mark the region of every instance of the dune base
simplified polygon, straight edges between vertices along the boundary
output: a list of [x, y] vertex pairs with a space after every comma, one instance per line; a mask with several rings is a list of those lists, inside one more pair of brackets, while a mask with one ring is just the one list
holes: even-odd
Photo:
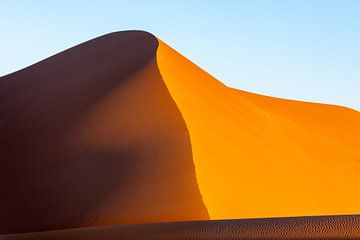
[[43, 240], [48, 239], [59, 240], [64, 239], [85, 240], [98, 240], [102, 239], [115, 240], [119, 239], [126, 240], [141, 239], [146, 240], [169, 239], [193, 240], [208, 239], [224, 239], [228, 240], [235, 239], [360, 239], [360, 215], [343, 215], [341, 216], [298, 217], [257, 219], [228, 220], [191, 221], [183, 222], [160, 223], [138, 224], [122, 225], [106, 227], [100, 227], [82, 228], [62, 230], [20, 234], [7, 235], [0, 238], [2, 240]]

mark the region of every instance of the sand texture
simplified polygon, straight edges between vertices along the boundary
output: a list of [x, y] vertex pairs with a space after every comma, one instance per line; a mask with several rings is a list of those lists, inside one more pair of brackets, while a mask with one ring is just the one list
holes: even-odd
[[312, 239], [360, 239], [360, 216], [329, 216], [327, 217], [315, 217], [260, 219], [228, 220], [199, 221], [187, 222], [157, 223], [103, 227], [86, 228], [34, 233], [9, 235], [2, 238], [0, 237], [1, 240], [45, 240], [49, 239], [58, 240], [68, 239], [79, 240], [97, 240], [101, 239], [114, 240], [133, 240], [137, 239], [148, 240], [238, 240], [252, 240], [256, 239], [269, 240], [285, 239], [289, 240]]

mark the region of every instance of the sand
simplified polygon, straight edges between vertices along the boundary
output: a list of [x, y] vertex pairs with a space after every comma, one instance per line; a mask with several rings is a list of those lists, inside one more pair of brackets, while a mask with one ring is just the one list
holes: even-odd
[[155, 57], [157, 41], [152, 35], [139, 32], [123, 32], [104, 36], [85, 43], [49, 58], [28, 68], [1, 78], [0, 83], [1, 148], [0, 189], [2, 189], [0, 204], [0, 233], [30, 232], [75, 227], [106, 225], [113, 224], [208, 219], [208, 214], [200, 195], [196, 180], [189, 136], [185, 123], [173, 100], [170, 96], [158, 71]]
[[[127, 31], [108, 34], [81, 44], [19, 71], [0, 78], [0, 189], [4, 189], [0, 197], [0, 234], [30, 233], [29, 239], [35, 239], [31, 232], [86, 227], [86, 232], [93, 227], [122, 224], [189, 221], [186, 226], [192, 226], [194, 220], [207, 220], [356, 214], [360, 212], [360, 177], [360, 112], [344, 107], [275, 98], [229, 88], [152, 35], [141, 31]], [[336, 221], [342, 226], [341, 235], [348, 229], [354, 229], [346, 216], [339, 216]], [[215, 233], [219, 222], [208, 221], [195, 230], [196, 234], [202, 234], [204, 225]], [[317, 232], [334, 227], [325, 219]], [[243, 221], [239, 219], [233, 232], [243, 231]], [[276, 222], [270, 229], [282, 229]], [[163, 233], [164, 224], [156, 228]], [[72, 234], [72, 230], [65, 230], [64, 234]]]
[[160, 41], [157, 56], [158, 65], [162, 76], [186, 123], [189, 130], [198, 185], [211, 219], [253, 218], [350, 214], [360, 213], [360, 188], [360, 112], [348, 108], [331, 105], [296, 101], [264, 96], [229, 88], [220, 82], [162, 42]]
[[360, 216], [352, 216], [303, 217], [291, 218], [255, 219], [231, 220], [196, 221], [188, 222], [158, 223], [131, 225], [123, 225], [107, 227], [101, 227], [85, 228], [22, 234], [8, 235], [0, 239], [5, 240], [45, 240], [49, 239], [58, 240], [68, 239], [79, 240], [98, 240], [102, 239], [113, 240], [132, 240], [136, 239], [147, 240], [213, 240], [252, 240], [256, 239], [269, 240], [285, 239], [289, 240], [310, 239], [360, 239]]

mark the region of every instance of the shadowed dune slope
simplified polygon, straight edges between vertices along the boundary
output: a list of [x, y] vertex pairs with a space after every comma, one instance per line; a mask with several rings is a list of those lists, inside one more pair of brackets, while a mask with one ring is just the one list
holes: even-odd
[[360, 213], [360, 176], [360, 113], [354, 110], [342, 107], [322, 104], [302, 102], [268, 97], [228, 88], [165, 44], [160, 41], [157, 56], [160, 72], [171, 94], [182, 114], [189, 130], [198, 184], [211, 219], [228, 219], [239, 218], [299, 216]]
[[24, 234], [18, 234], [5, 236], [2, 240], [45, 240], [49, 239], [56, 240], [70, 239], [77, 240], [97, 240], [101, 239], [114, 240], [132, 240], [136, 239], [147, 240], [208, 240], [212, 239], [221, 240], [241, 240], [253, 239], [272, 240], [285, 239], [289, 240], [312, 239], [335, 239], [339, 240], [360, 238], [360, 216], [328, 216], [326, 217], [307, 217], [285, 218], [261, 219], [225, 220], [200, 221], [184, 222], [162, 223], [155, 223], [132, 225], [125, 225], [106, 227], [74, 229], [55, 231]]
[[0, 79], [0, 222], [0, 233], [12, 233], [48, 230], [73, 227], [106, 225], [110, 224], [192, 220], [197, 219], [209, 219], [197, 185], [188, 130], [181, 115], [169, 94], [157, 67], [155, 54], [158, 44], [156, 37], [144, 32], [130, 31], [109, 34], [82, 44]]

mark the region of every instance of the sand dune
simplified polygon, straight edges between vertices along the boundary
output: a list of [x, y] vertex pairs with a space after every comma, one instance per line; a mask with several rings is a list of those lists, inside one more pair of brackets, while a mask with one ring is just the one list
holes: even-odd
[[[126, 31], [105, 35], [74, 47], [17, 72], [0, 77], [0, 189], [4, 189], [0, 199], [0, 233], [9, 234], [106, 225], [177, 221], [354, 214], [360, 213], [360, 177], [360, 113], [354, 110], [337, 106], [280, 99], [246, 92], [227, 87], [149, 33], [138, 31]], [[340, 225], [353, 229], [345, 216]], [[202, 224], [213, 226], [211, 221]]]

